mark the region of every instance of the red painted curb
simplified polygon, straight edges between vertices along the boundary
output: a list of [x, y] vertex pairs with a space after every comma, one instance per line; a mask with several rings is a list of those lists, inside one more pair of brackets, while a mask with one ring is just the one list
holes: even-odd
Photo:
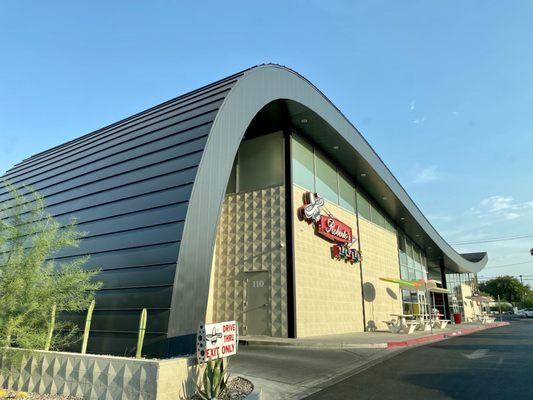
[[406, 347], [428, 342], [443, 340], [447, 338], [456, 336], [469, 334], [477, 331], [509, 325], [509, 322], [495, 322], [495, 323], [484, 325], [486, 326], [478, 326], [464, 329], [460, 329], [452, 331], [426, 336], [410, 339], [403, 341], [395, 341], [387, 342], [387, 348], [402, 347]]

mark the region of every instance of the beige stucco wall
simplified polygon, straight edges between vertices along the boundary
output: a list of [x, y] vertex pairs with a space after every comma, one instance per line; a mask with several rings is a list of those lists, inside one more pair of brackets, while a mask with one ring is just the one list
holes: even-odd
[[240, 333], [246, 335], [246, 317], [244, 301], [246, 297], [246, 288], [244, 282], [247, 272], [266, 270], [270, 272], [270, 285], [269, 300], [270, 316], [269, 331], [271, 336], [280, 337], [288, 337], [287, 295], [285, 197], [284, 185], [242, 193], [230, 194], [225, 197], [217, 233], [206, 321], [210, 322], [236, 319], [239, 323]]
[[363, 218], [359, 218], [359, 227], [362, 257], [363, 287], [365, 299], [365, 313], [367, 330], [377, 329], [386, 330], [387, 326], [383, 322], [392, 318], [390, 314], [402, 313], [402, 305], [401, 292], [398, 285], [381, 281], [380, 277], [400, 278], [399, 266], [398, 243], [396, 234], [385, 229]]
[[[294, 184], [293, 188], [294, 254], [296, 313], [296, 331], [297, 337], [302, 337], [363, 331], [361, 282], [359, 264], [351, 264], [344, 261], [332, 259], [331, 252], [332, 243], [315, 234], [312, 225], [298, 219], [297, 212], [298, 207], [302, 205], [304, 190]], [[326, 202], [326, 209], [340, 220], [352, 227], [353, 234], [357, 236], [357, 221], [355, 215], [331, 203]]]

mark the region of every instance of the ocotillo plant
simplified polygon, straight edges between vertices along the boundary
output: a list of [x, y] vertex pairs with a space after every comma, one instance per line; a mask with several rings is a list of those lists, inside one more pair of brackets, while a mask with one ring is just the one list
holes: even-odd
[[92, 300], [88, 309], [87, 314], [84, 331], [82, 348], [81, 350], [81, 354], [85, 354], [86, 352], [88, 342], [89, 334], [92, 318], [93, 311], [95, 306], [95, 300]]
[[51, 314], [51, 319], [50, 321], [48, 334], [45, 346], [45, 351], [49, 351], [55, 327], [56, 309], [56, 304], [53, 304]]
[[141, 358], [142, 350], [144, 339], [146, 327], [147, 317], [147, 309], [143, 307], [140, 318], [138, 336], [137, 346], [136, 353], [136, 358]]

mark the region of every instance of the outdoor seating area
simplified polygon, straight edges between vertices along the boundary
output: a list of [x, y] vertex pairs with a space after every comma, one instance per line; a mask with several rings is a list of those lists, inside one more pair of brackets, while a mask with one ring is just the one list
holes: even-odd
[[[428, 314], [419, 314], [415, 315], [407, 314], [391, 314], [392, 319], [388, 321], [383, 321], [391, 333], [398, 334], [396, 333], [413, 334], [416, 330], [426, 332], [431, 331], [434, 329], [444, 329], [451, 320], [441, 319], [439, 314], [435, 314], [431, 316]], [[484, 322], [480, 319], [481, 324], [494, 322], [494, 318], [489, 322]]]
[[476, 316], [476, 321], [484, 325], [494, 323], [496, 319], [495, 317], [488, 314], [488, 313], [482, 312], [484, 313], [478, 314]]

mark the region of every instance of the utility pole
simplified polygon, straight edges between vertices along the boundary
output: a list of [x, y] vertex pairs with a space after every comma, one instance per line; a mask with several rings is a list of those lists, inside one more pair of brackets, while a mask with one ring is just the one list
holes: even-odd
[[502, 313], [501, 306], [500, 295], [497, 296], [498, 300], [499, 313], [500, 319], [500, 323], [502, 320]]

